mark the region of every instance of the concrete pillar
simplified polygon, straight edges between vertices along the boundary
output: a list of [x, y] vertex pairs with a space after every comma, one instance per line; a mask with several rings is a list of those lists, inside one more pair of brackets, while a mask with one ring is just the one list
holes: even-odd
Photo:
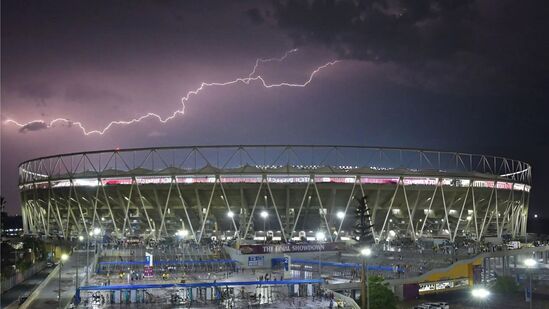
[[517, 261], [518, 257], [519, 256], [515, 255], [513, 257], [514, 266], [514, 270], [516, 271], [517, 265]]
[[547, 264], [548, 262], [548, 258], [549, 252], [545, 251], [543, 251], [543, 260], [544, 264]]

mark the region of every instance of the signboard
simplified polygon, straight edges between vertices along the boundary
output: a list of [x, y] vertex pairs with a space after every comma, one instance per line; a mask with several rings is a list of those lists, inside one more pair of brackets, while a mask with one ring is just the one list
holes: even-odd
[[284, 277], [285, 279], [290, 278], [292, 277], [291, 268], [291, 256], [290, 256], [286, 254], [285, 253], [283, 262], [284, 272]]
[[334, 251], [342, 250], [345, 248], [345, 244], [341, 242], [336, 243], [334, 242], [328, 243], [317, 243], [295, 244], [257, 245], [241, 245], [240, 250], [242, 254], [259, 254], [282, 253], [305, 252], [311, 252]]
[[248, 266], [263, 266], [264, 264], [264, 256], [252, 256], [248, 257]]
[[145, 254], [146, 265], [148, 265], [150, 267], [154, 266], [153, 265], [153, 255], [147, 252]]
[[143, 273], [144, 277], [152, 277], [154, 274], [153, 267], [145, 266], [144, 265], [144, 269]]

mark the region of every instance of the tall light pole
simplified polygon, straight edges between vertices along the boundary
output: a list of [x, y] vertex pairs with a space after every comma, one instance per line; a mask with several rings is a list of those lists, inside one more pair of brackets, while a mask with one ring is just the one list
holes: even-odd
[[87, 238], [86, 249], [86, 285], [90, 284], [89, 283], [89, 246], [90, 238], [93, 237], [95, 238], [95, 250], [97, 250], [97, 237], [100, 233], [101, 235], [101, 229], [97, 227], [90, 231], [89, 233], [89, 237]]
[[524, 261], [524, 265], [528, 268], [529, 280], [529, 287], [530, 297], [529, 304], [529, 308], [532, 309], [533, 298], [532, 281], [532, 269], [534, 269], [537, 265], [537, 261], [532, 258], [529, 258]]
[[100, 228], [97, 227], [93, 229], [93, 233], [95, 240], [95, 252], [97, 253], [99, 252], [98, 245], [98, 237], [101, 233], [102, 232]]
[[[76, 256], [76, 277], [75, 286], [77, 290], [79, 286], [79, 264], [78, 255], [74, 250], [73, 252]], [[85, 239], [84, 238], [81, 234], [78, 238], [79, 242], [81, 242]], [[77, 248], [79, 243], [76, 244], [78, 245], [74, 248]]]
[[318, 231], [315, 236], [316, 236], [316, 239], [319, 245], [319, 278], [322, 279], [321, 272], [322, 274], [321, 256], [322, 256], [321, 245], [320, 245], [322, 240], [324, 240], [325, 236], [324, 232], [320, 231]]
[[362, 297], [361, 298], [362, 308], [370, 309], [369, 290], [368, 273], [367, 260], [366, 262], [368, 256], [370, 256], [372, 252], [370, 248], [366, 247], [361, 250], [360, 253], [362, 257], [361, 287], [361, 293]]
[[60, 258], [59, 267], [58, 289], [58, 308], [61, 308], [61, 276], [63, 264], [66, 260], [67, 261], [69, 256], [66, 254], [62, 254]]
[[264, 211], [261, 211], [260, 215], [263, 220], [263, 226], [264, 238], [264, 242], [266, 242], [267, 235], [266, 232], [266, 221], [269, 215], [267, 211], [263, 210]]
[[[233, 224], [233, 226], [235, 229], [233, 236], [237, 237], [237, 233], [239, 231], [237, 231], [238, 229], [234, 220], [235, 213], [233, 211], [229, 210], [227, 213], [227, 215], [231, 220]], [[238, 238], [237, 239], [238, 241]]]
[[88, 237], [86, 237], [86, 277], [85, 284], [88, 285], [89, 285], [89, 268], [88, 270], [89, 264], [89, 247], [90, 237], [94, 236], [93, 235], [93, 233], [91, 230], [88, 235]]

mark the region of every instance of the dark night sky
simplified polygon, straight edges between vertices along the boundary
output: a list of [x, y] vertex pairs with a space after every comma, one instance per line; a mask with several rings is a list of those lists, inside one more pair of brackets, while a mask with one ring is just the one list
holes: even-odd
[[[353, 144], [423, 148], [501, 155], [532, 163], [534, 179], [530, 211], [548, 219], [549, 190], [548, 92], [549, 72], [549, 3], [545, 1], [398, 1], [218, 1], [37, 1], [3, 0], [1, 4], [1, 99], [2, 103], [1, 162], [1, 191], [7, 196], [10, 213], [18, 213], [17, 165], [21, 161], [50, 154], [100, 149], [197, 144]], [[4, 120], [12, 119], [22, 122], [38, 119], [50, 120], [60, 117], [82, 122], [89, 129], [100, 129], [113, 120], [127, 120], [152, 111], [165, 117], [181, 107], [181, 97], [204, 82], [222, 82], [248, 75], [257, 58], [279, 57], [296, 46], [299, 50], [282, 63], [265, 63], [258, 71], [267, 81], [302, 83], [316, 67], [335, 59], [344, 60], [323, 70], [304, 88], [263, 88], [256, 82], [207, 89], [188, 100], [184, 114], [164, 124], [153, 118], [128, 126], [113, 126], [106, 134], [85, 136], [75, 127], [58, 125], [50, 129], [37, 122], [22, 129]]]

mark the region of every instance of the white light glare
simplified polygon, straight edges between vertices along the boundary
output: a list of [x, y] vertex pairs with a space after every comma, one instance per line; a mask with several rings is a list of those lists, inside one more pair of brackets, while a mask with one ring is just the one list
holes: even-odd
[[96, 227], [96, 228], [93, 229], [93, 235], [99, 235], [101, 233], [101, 229]]
[[325, 238], [325, 233], [321, 231], [320, 231], [316, 233], [316, 240], [324, 240]]
[[360, 252], [362, 256], [370, 256], [372, 252], [373, 251], [369, 248], [363, 248]]
[[529, 258], [525, 260], [524, 261], [524, 265], [527, 267], [531, 268], [535, 267], [537, 263], [534, 259], [530, 258]]
[[486, 288], [480, 287], [476, 288], [474, 288], [471, 293], [474, 298], [482, 299], [486, 299], [490, 294], [490, 290], [489, 292]]
[[181, 237], [179, 238], [183, 238], [187, 236], [188, 235], [188, 231], [186, 230], [179, 230], [176, 232], [176, 236]]

